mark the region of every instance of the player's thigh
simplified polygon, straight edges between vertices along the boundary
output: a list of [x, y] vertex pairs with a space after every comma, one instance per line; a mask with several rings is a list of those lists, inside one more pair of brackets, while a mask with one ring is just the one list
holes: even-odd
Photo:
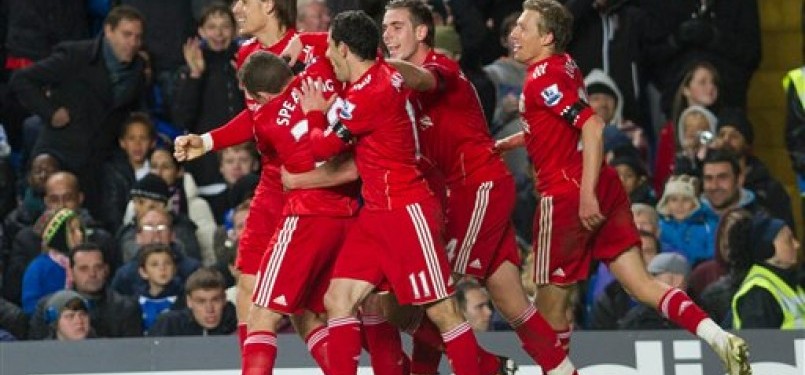
[[541, 197], [534, 224], [534, 235], [533, 244], [535, 273], [535, 280], [538, 285], [550, 284], [567, 285], [586, 279], [589, 272], [589, 263], [592, 255], [587, 249], [587, 245], [592, 233], [586, 230], [582, 225], [578, 215], [579, 203], [578, 190], [559, 191], [554, 194], [546, 194]]

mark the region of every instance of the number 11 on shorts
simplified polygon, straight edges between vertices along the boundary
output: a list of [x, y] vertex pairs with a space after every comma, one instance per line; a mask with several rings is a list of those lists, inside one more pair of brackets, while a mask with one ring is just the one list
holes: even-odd
[[421, 271], [417, 273], [409, 273], [409, 279], [415, 299], [419, 299], [423, 296], [420, 296], [420, 288], [423, 293], [425, 298], [430, 297], [431, 293], [428, 284], [424, 271]]

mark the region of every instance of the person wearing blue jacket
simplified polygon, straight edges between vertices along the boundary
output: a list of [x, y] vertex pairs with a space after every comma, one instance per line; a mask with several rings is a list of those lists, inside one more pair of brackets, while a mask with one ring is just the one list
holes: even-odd
[[685, 175], [679, 175], [671, 178], [666, 184], [663, 195], [657, 206], [657, 210], [660, 215], [660, 240], [664, 247], [668, 248], [685, 256], [690, 264], [696, 264], [713, 258], [715, 247], [715, 234], [719, 219], [717, 215], [702, 206], [696, 194], [697, 178]]

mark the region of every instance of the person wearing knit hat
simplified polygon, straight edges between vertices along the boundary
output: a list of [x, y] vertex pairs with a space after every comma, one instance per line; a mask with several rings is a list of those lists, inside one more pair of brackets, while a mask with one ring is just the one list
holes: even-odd
[[[687, 282], [690, 272], [690, 265], [683, 255], [673, 252], [664, 252], [656, 255], [648, 264], [647, 269], [654, 279], [658, 280], [681, 290], [687, 290]], [[661, 329], [678, 329], [679, 327], [665, 318], [655, 310], [649, 308], [644, 305], [638, 305], [631, 308], [618, 322], [617, 329], [640, 330], [650, 329], [654, 330]]]
[[34, 259], [26, 269], [22, 284], [22, 307], [24, 312], [29, 315], [34, 312], [37, 303], [40, 298], [56, 291], [72, 287], [72, 277], [69, 264], [69, 257], [70, 249], [83, 241], [84, 236], [81, 221], [73, 210], [62, 208], [63, 209], [46, 211], [35, 224], [35, 228], [42, 240], [42, 253]]
[[755, 193], [759, 205], [765, 208], [774, 216], [784, 220], [790, 226], [794, 226], [793, 214], [790, 196], [779, 180], [773, 177], [764, 163], [752, 153], [752, 145], [754, 141], [753, 126], [742, 109], [729, 108], [722, 111], [718, 116], [717, 138], [711, 147], [728, 149], [732, 151], [738, 156], [744, 177], [743, 187]]
[[166, 209], [170, 194], [168, 185], [162, 178], [155, 174], [149, 173], [134, 184], [130, 192], [131, 200], [133, 204], [135, 220], [139, 220], [146, 212], [152, 209]]
[[85, 298], [75, 291], [69, 290], [63, 290], [55, 293], [47, 299], [45, 312], [46, 320], [51, 326], [51, 338], [61, 341], [72, 341], [83, 340], [90, 336], [91, 331], [89, 319], [89, 305]]
[[729, 254], [733, 273], [741, 282], [732, 300], [733, 328], [758, 328], [801, 329], [805, 328], [805, 290], [799, 281], [798, 264], [798, 254], [800, 245], [790, 227], [781, 220], [762, 214], [751, 216], [733, 225], [729, 232], [730, 242], [736, 244]]
[[657, 211], [660, 216], [660, 241], [663, 247], [683, 254], [692, 265], [711, 259], [715, 252], [714, 235], [717, 227], [718, 217], [703, 209], [697, 196], [698, 179], [686, 175], [673, 176], [666, 184], [663, 195], [657, 206]]

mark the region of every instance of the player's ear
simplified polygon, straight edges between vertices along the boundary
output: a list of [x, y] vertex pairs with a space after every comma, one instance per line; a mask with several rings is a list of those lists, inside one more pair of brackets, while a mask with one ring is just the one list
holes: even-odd
[[427, 37], [428, 33], [428, 28], [425, 24], [421, 24], [415, 27], [415, 32], [416, 40], [420, 42], [424, 42]]
[[549, 32], [541, 36], [540, 38], [543, 46], [547, 46], [551, 45], [555, 43], [555, 38], [553, 33]]

